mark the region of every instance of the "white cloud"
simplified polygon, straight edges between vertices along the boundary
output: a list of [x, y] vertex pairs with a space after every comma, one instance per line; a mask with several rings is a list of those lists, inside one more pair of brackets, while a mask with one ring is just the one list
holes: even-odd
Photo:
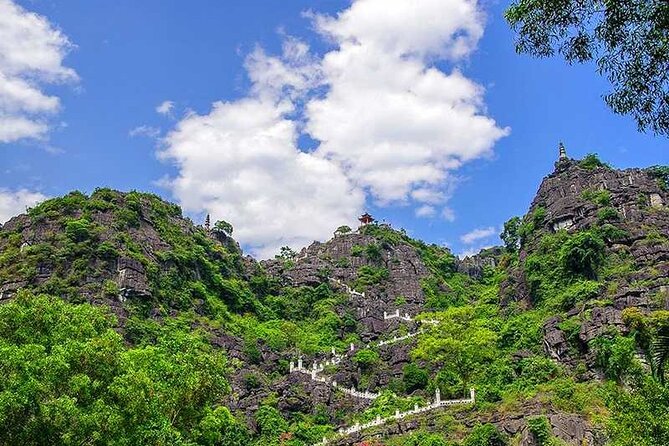
[[174, 102], [169, 100], [165, 100], [157, 106], [156, 105], [155, 111], [160, 114], [168, 116], [172, 114], [171, 113], [174, 107]]
[[458, 254], [459, 259], [464, 259], [464, 258], [473, 256], [477, 254], [482, 250], [487, 249], [493, 247], [493, 245], [481, 245], [483, 246], [473, 247], [469, 248]]
[[[180, 203], [192, 211], [208, 210], [215, 217], [233, 222], [236, 237], [262, 256], [282, 245], [296, 246], [327, 237], [335, 226], [354, 223], [355, 214], [363, 208], [366, 195], [382, 205], [410, 201], [418, 217], [440, 216], [451, 222], [456, 216], [447, 204], [457, 179], [455, 171], [464, 163], [490, 154], [495, 141], [509, 133], [486, 115], [482, 87], [464, 76], [455, 65], [473, 51], [483, 32], [484, 21], [476, 0], [423, 0], [415, 3], [404, 0], [357, 0], [334, 18], [311, 14], [316, 30], [333, 44], [333, 49], [319, 57], [312, 56], [306, 43], [287, 37], [281, 55], [271, 56], [258, 47], [246, 59], [245, 66], [252, 84], [247, 96], [233, 102], [217, 101], [207, 115], [192, 114], [185, 116], [167, 136], [159, 156], [176, 164], [179, 173], [167, 183]], [[308, 153], [299, 151], [296, 140], [305, 134], [317, 141], [317, 149]], [[440, 59], [453, 66], [444, 72], [433, 64]]]
[[415, 215], [418, 217], [431, 217], [435, 215], [436, 214], [436, 210], [433, 206], [429, 205], [423, 205], [415, 209]]
[[[286, 116], [295, 111], [293, 103], [281, 93], [285, 89], [301, 88], [301, 82], [282, 85], [276, 76], [256, 77], [252, 96], [231, 102], [217, 102], [207, 115], [192, 114], [182, 119], [164, 140], [164, 148], [159, 154], [161, 158], [173, 161], [179, 167], [179, 174], [168, 182], [172, 192], [187, 210], [210, 212], [213, 220], [224, 219], [235, 225], [235, 237], [260, 257], [273, 256], [283, 244], [298, 248], [314, 240], [328, 237], [336, 227], [342, 224], [353, 225], [363, 206], [364, 198], [362, 191], [354, 187], [337, 164], [312, 154], [299, 151], [296, 146], [298, 134], [297, 123]], [[247, 66], [265, 66], [275, 64], [276, 60], [264, 60], [262, 54], [255, 52]]]
[[472, 244], [480, 240], [488, 238], [492, 236], [497, 235], [498, 231], [495, 227], [491, 226], [486, 228], [477, 228], [465, 234], [460, 237], [461, 242], [468, 245]]
[[475, 47], [483, 29], [483, 20], [475, 0], [424, 0], [420, 2], [408, 2], [404, 0], [359, 0], [336, 17], [315, 16], [316, 27], [320, 32], [334, 40], [337, 48], [324, 56], [322, 63], [323, 82], [329, 87], [326, 95], [308, 102], [306, 116], [306, 129], [313, 138], [320, 141], [319, 153], [342, 164], [353, 181], [369, 190], [381, 204], [411, 199], [431, 204], [452, 179], [450, 173], [467, 161], [488, 155], [496, 141], [508, 133], [484, 114], [483, 88], [467, 78], [457, 68], [445, 73], [429, 63], [436, 58], [446, 58], [453, 62], [468, 55]]
[[154, 139], [160, 136], [161, 131], [159, 128], [146, 125], [142, 125], [129, 130], [129, 136], [132, 137], [142, 136], [147, 138]]
[[44, 138], [49, 130], [48, 118], [60, 109], [59, 97], [46, 95], [41, 89], [46, 84], [78, 81], [78, 76], [74, 70], [63, 65], [63, 59], [72, 47], [70, 41], [44, 17], [26, 10], [9, 0], [0, 0], [0, 144], [27, 138]]
[[455, 220], [455, 212], [449, 207], [444, 207], [442, 210], [441, 214], [444, 219], [450, 222], [456, 221]]
[[38, 192], [35, 192], [24, 189], [14, 191], [0, 187], [0, 223], [4, 224], [6, 222], [11, 218], [26, 211], [26, 207], [31, 207], [47, 198], [46, 196]]

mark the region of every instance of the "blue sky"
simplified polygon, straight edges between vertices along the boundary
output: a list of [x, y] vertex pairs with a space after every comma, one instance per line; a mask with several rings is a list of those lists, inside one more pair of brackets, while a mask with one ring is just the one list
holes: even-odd
[[[351, 222], [364, 209], [426, 241], [449, 245], [455, 253], [470, 252], [495, 243], [502, 222], [526, 211], [543, 176], [551, 172], [560, 139], [573, 158], [593, 151], [618, 168], [669, 163], [668, 139], [638, 133], [632, 119], [611, 114], [601, 99], [608, 86], [591, 65], [569, 66], [559, 59], [537, 60], [514, 53], [513, 36], [502, 16], [507, 2], [474, 2], [470, 0], [422, 0], [414, 12], [395, 0], [380, 4], [378, 0], [342, 1], [155, 1], [73, 2], [0, 0], [14, 22], [0, 26], [16, 26], [17, 45], [0, 47], [0, 75], [24, 81], [44, 97], [0, 109], [0, 219], [4, 220], [35, 200], [76, 189], [88, 192], [99, 186], [150, 191], [182, 204], [196, 221], [207, 212], [231, 222], [246, 248], [262, 257], [286, 243], [296, 248], [314, 239], [324, 239], [337, 225]], [[34, 39], [34, 55], [44, 46], [56, 57], [11, 62], [24, 35]], [[2, 125], [2, 117], [26, 117], [42, 126], [19, 138]], [[57, 106], [43, 98], [58, 98]], [[30, 20], [33, 11], [42, 21]]]

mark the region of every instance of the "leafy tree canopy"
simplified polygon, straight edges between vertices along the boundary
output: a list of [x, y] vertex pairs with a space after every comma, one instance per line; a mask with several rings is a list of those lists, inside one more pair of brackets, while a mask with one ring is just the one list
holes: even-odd
[[214, 225], [214, 231], [217, 232], [221, 232], [229, 236], [231, 236], [233, 232], [233, 226], [229, 223], [226, 221], [220, 220], [222, 221], [216, 221]]
[[515, 0], [504, 14], [512, 27], [517, 32], [516, 51], [539, 57], [549, 57], [560, 53], [568, 63], [596, 61], [599, 73], [606, 77], [612, 86], [612, 91], [604, 95], [605, 102], [615, 113], [630, 115], [635, 119], [641, 132], [649, 130], [659, 135], [669, 136], [669, 3], [665, 0]]

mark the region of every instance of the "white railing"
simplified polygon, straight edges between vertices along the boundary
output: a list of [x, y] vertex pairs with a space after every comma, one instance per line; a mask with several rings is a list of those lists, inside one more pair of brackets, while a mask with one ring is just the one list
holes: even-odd
[[412, 410], [401, 412], [397, 409], [394, 415], [386, 418], [381, 418], [378, 414], [374, 420], [363, 424], [358, 423], [347, 428], [340, 428], [332, 438], [323, 437], [322, 441], [312, 446], [324, 446], [338, 438], [345, 437], [371, 427], [380, 426], [384, 424], [418, 414], [444, 407], [461, 404], [471, 404], [475, 403], [475, 391], [472, 387], [470, 390], [470, 398], [453, 400], [441, 400], [439, 388], [435, 392], [435, 398], [433, 402], [425, 406], [419, 406], [416, 404]]
[[330, 380], [317, 375], [324, 370], [324, 364], [332, 364], [340, 362], [342, 357], [339, 357], [338, 362], [333, 362], [329, 361], [319, 364], [313, 362], [311, 369], [303, 367], [302, 358], [298, 359], [297, 367], [291, 360], [290, 367], [290, 373], [302, 373], [310, 376], [313, 381], [319, 382], [330, 385], [331, 387], [354, 397], [369, 400], [375, 400], [380, 394], [367, 391], [357, 391], [354, 387], [348, 388], [339, 385], [335, 380]]
[[338, 279], [334, 278], [330, 278], [330, 280], [345, 288], [348, 293], [354, 296], [365, 297], [365, 292], [359, 292], [355, 290], [350, 287], [345, 283]]
[[424, 333], [424, 330], [420, 330], [400, 337], [394, 336], [392, 339], [378, 342], [378, 346], [388, 345], [391, 344], [417, 336], [420, 334]]

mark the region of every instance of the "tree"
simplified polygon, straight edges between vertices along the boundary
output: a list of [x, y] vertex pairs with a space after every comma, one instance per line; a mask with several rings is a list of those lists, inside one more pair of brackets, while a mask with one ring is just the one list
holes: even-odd
[[504, 227], [503, 231], [499, 237], [504, 241], [506, 249], [510, 252], [514, 252], [518, 249], [520, 241], [520, 237], [519, 230], [521, 223], [521, 219], [516, 216], [504, 223]]
[[346, 234], [351, 232], [352, 230], [349, 226], [345, 225], [342, 225], [335, 230], [335, 234]]
[[426, 387], [428, 383], [429, 375], [428, 371], [424, 369], [419, 367], [414, 363], [409, 363], [403, 367], [403, 380], [406, 387], [407, 392], [411, 392], [415, 390], [422, 389]]
[[289, 260], [294, 259], [297, 255], [297, 254], [293, 249], [288, 246], [284, 246], [280, 248], [280, 254], [274, 256], [278, 259]]
[[434, 318], [440, 321], [439, 330], [430, 331], [419, 337], [416, 349], [412, 353], [413, 359], [426, 361], [440, 367], [442, 375], [454, 377], [459, 381], [452, 387], [459, 388], [459, 392], [467, 392], [472, 381], [489, 366], [496, 354], [497, 334], [485, 325], [484, 320], [475, 307], [470, 306], [451, 307], [442, 312], [434, 313]]
[[604, 95], [605, 102], [615, 113], [630, 115], [635, 119], [640, 131], [650, 130], [659, 135], [669, 136], [669, 1], [660, 0], [515, 0], [507, 10], [505, 16], [512, 28], [517, 31], [516, 51], [538, 57], [549, 57], [560, 53], [569, 64], [596, 61], [599, 73], [607, 78], [612, 87], [612, 91]]
[[378, 353], [372, 350], [367, 349], [363, 349], [356, 352], [352, 359], [361, 369], [368, 370], [370, 369], [378, 363], [380, 358]]
[[222, 221], [216, 221], [214, 225], [214, 232], [223, 233], [228, 236], [231, 236], [233, 232], [233, 226], [229, 223], [226, 221], [220, 220]]
[[505, 446], [509, 444], [508, 438], [493, 425], [494, 424], [477, 424], [463, 442], [462, 446]]
[[594, 231], [582, 231], [567, 240], [561, 248], [559, 255], [564, 267], [569, 271], [577, 274], [581, 274], [588, 278], [592, 279], [596, 278], [598, 268], [604, 258], [605, 250], [605, 244], [601, 237]]
[[665, 366], [669, 359], [669, 327], [662, 327], [655, 338], [652, 343], [652, 355], [654, 368], [658, 378], [663, 385], [665, 384]]
[[611, 440], [610, 444], [614, 446], [661, 446], [669, 444], [669, 388], [650, 378], [645, 378], [631, 383], [631, 389], [617, 386], [608, 386], [607, 405], [610, 409], [610, 416], [606, 422], [607, 433]]

